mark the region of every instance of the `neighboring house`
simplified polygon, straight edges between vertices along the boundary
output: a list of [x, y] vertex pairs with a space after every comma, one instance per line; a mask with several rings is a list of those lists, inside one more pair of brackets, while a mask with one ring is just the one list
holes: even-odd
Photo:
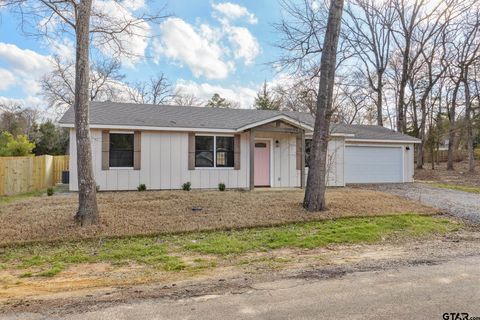
[[[308, 168], [308, 157], [314, 120], [310, 114], [293, 112], [195, 107], [143, 105], [105, 102], [101, 103], [92, 102], [90, 110], [90, 122], [95, 180], [102, 190], [135, 190], [139, 184], [145, 184], [148, 189], [179, 189], [183, 183], [190, 181], [193, 188], [217, 188], [219, 183], [224, 182], [227, 188], [282, 187], [304, 187]], [[400, 183], [413, 181], [413, 146], [419, 140], [382, 127], [357, 125], [333, 125], [328, 150], [328, 185], [333, 186], [343, 186], [350, 183]], [[61, 126], [70, 128], [70, 190], [77, 190], [76, 145], [73, 108], [70, 108], [60, 121]]]

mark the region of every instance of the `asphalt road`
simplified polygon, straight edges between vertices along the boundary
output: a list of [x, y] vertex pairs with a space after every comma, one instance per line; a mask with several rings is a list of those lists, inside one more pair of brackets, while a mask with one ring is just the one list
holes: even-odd
[[255, 284], [250, 291], [239, 294], [232, 293], [216, 296], [205, 296], [174, 301], [161, 299], [128, 303], [89, 312], [59, 316], [32, 314], [4, 315], [1, 319], [68, 319], [72, 320], [109, 319], [229, 319], [374, 319], [378, 318], [391, 319], [454, 319], [442, 317], [444, 313], [457, 313], [468, 312], [470, 317], [480, 317], [480, 255], [434, 265], [405, 266], [398, 269], [370, 272], [357, 272], [338, 278], [328, 279], [300, 278]]

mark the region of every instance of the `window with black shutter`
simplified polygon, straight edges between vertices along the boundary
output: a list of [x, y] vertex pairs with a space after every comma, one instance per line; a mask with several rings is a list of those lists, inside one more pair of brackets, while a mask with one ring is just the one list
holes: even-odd
[[127, 134], [121, 133], [110, 133], [110, 137], [109, 164], [110, 168], [114, 168], [127, 167], [132, 168], [134, 165], [134, 133], [128, 133]]

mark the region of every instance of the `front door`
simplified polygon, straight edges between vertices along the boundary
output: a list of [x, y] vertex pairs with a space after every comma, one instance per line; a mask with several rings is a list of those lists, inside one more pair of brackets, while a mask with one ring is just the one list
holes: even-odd
[[267, 139], [266, 141], [255, 141], [254, 162], [254, 185], [259, 187], [264, 186], [270, 186], [270, 143]]

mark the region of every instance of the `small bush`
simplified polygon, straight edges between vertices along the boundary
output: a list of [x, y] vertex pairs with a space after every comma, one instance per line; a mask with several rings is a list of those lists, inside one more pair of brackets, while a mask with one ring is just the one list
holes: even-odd
[[99, 192], [100, 190], [100, 186], [98, 185], [96, 185], [96, 192]]
[[185, 191], [190, 191], [191, 189], [191, 183], [189, 182], [187, 182], [182, 185], [182, 190]]
[[147, 189], [145, 184], [140, 184], [137, 188], [138, 191], [143, 192], [141, 191], [146, 191], [146, 189]]
[[225, 183], [219, 183], [218, 186], [219, 191], [225, 191], [226, 188]]
[[54, 193], [54, 191], [53, 187], [49, 187], [47, 190], [47, 194], [48, 196], [52, 196]]

